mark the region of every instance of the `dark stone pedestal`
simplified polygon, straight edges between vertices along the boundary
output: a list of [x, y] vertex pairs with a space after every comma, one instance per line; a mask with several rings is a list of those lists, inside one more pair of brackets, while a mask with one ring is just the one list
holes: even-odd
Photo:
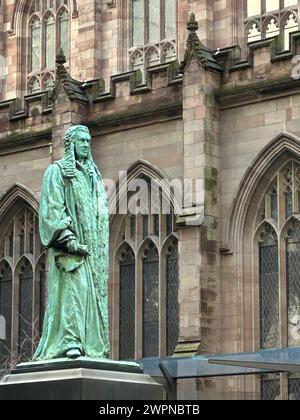
[[165, 400], [165, 392], [162, 386], [158, 384], [149, 376], [144, 374], [139, 365], [134, 363], [118, 362], [107, 360], [96, 360], [85, 358], [80, 358], [75, 360], [65, 359], [60, 359], [43, 363], [39, 362], [18, 365], [14, 371], [0, 382], [0, 400], [105, 400], [109, 401], [118, 400]]

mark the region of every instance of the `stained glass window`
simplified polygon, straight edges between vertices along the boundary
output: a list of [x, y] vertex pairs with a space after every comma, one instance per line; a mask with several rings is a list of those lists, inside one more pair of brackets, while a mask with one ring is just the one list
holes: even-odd
[[167, 286], [167, 300], [166, 298], [167, 306], [167, 328], [166, 332], [167, 340], [167, 355], [171, 356], [173, 355], [178, 342], [179, 334], [179, 314], [178, 291], [179, 286], [178, 281], [179, 277], [178, 272], [178, 249], [177, 242], [174, 241], [168, 249], [167, 256], [166, 272]]
[[119, 315], [120, 323], [120, 335], [119, 356], [121, 360], [134, 359], [135, 355], [135, 257], [133, 252], [129, 247], [121, 254], [120, 269], [120, 311]]
[[32, 317], [33, 301], [33, 273], [31, 265], [27, 260], [22, 267], [19, 277], [19, 316], [18, 339], [18, 350], [19, 356], [21, 361], [27, 361], [31, 358], [32, 354], [32, 342], [33, 338], [32, 335], [33, 331], [32, 326], [33, 321]]
[[145, 251], [145, 255], [143, 261], [143, 329], [142, 333], [143, 337], [143, 357], [151, 357], [158, 356], [159, 352], [159, 287], [158, 289], [159, 281], [159, 260], [158, 251], [154, 244], [150, 244], [149, 248]]
[[279, 346], [279, 286], [278, 263], [278, 246], [275, 232], [268, 225], [266, 228], [265, 235], [260, 245], [259, 253], [260, 287], [261, 337], [261, 348], [271, 348]]

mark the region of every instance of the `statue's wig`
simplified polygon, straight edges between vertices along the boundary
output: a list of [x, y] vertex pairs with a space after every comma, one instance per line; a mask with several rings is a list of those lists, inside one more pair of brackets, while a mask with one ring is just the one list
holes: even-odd
[[[64, 167], [65, 175], [70, 178], [75, 176], [76, 161], [75, 154], [75, 145], [78, 133], [81, 132], [89, 133], [88, 127], [81, 125], [76, 125], [69, 128], [66, 132], [64, 139], [64, 152], [65, 150]], [[88, 167], [96, 167], [92, 158], [91, 149], [89, 152], [87, 159]]]

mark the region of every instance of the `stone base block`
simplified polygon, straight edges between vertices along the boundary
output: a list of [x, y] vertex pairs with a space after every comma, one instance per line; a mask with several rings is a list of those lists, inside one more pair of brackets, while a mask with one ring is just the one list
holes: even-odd
[[0, 400], [105, 400], [109, 401], [118, 400], [162, 400], [166, 399], [164, 388], [148, 375], [143, 374], [140, 366], [134, 363], [124, 363], [105, 360], [101, 361], [81, 358], [75, 360], [61, 359], [54, 362], [21, 364], [0, 382]]

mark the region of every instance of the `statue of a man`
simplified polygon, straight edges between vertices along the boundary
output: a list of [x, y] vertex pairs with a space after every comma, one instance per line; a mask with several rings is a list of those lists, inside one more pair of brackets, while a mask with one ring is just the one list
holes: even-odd
[[106, 191], [99, 171], [92, 158], [90, 146], [91, 138], [88, 128], [80, 125], [71, 127], [67, 132], [64, 139], [65, 157], [48, 168], [44, 176], [40, 206], [40, 233], [42, 244], [49, 249], [48, 304], [45, 316], [42, 336], [33, 360], [45, 360], [63, 357], [74, 358], [84, 356], [95, 358], [107, 357], [109, 352], [108, 325], [108, 265], [109, 223]]

